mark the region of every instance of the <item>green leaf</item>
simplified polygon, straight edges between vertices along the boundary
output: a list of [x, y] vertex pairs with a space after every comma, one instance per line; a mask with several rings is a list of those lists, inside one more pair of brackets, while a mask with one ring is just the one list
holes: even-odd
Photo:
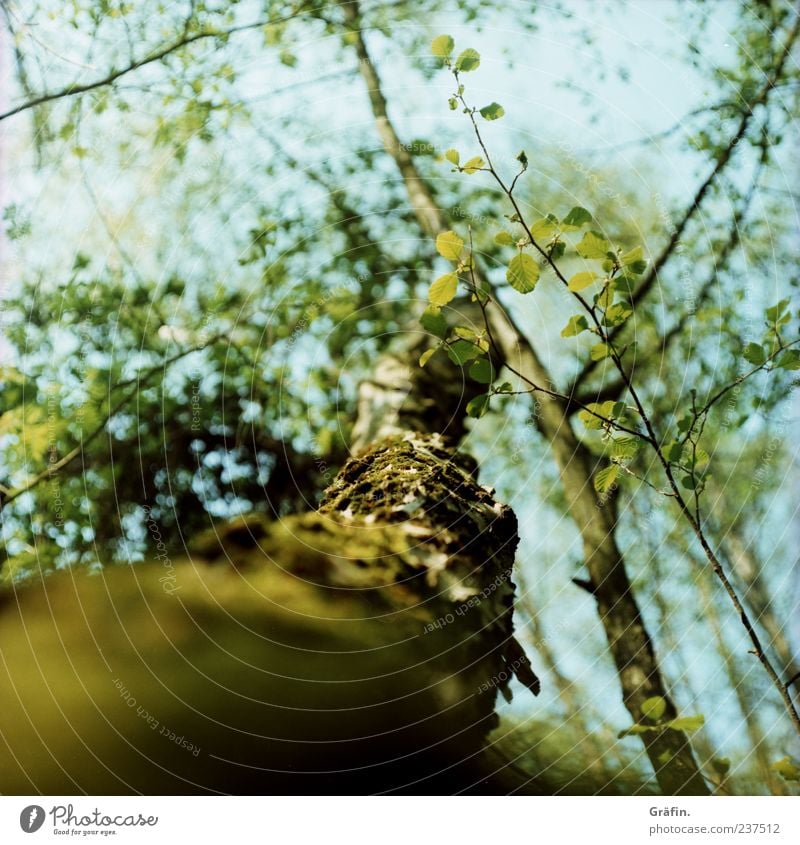
[[[627, 272], [632, 274], [639, 275], [643, 273], [647, 266], [647, 262], [645, 259], [641, 259], [641, 260], [630, 263], [626, 268]], [[610, 267], [606, 269], [611, 269]]]
[[530, 229], [532, 235], [535, 240], [545, 239], [549, 238], [554, 234], [558, 227], [558, 220], [554, 215], [550, 214], [545, 217], [535, 222]]
[[538, 263], [529, 255], [525, 253], [520, 253], [511, 260], [507, 270], [506, 277], [510, 285], [519, 292], [524, 294], [533, 291], [538, 281], [540, 274], [540, 269]]
[[662, 452], [667, 461], [674, 463], [678, 463], [682, 460], [684, 448], [683, 444], [677, 441], [675, 441], [667, 444], [663, 447]]
[[454, 149], [448, 149], [444, 154], [445, 158], [450, 162], [458, 167], [460, 159], [460, 155], [458, 151]]
[[504, 230], [499, 232], [495, 235], [494, 240], [495, 244], [502, 246], [506, 246], [513, 245], [515, 242], [513, 236], [509, 233]]
[[495, 376], [493, 367], [488, 358], [481, 358], [473, 362], [470, 367], [469, 372], [470, 377], [476, 381], [483, 384], [489, 384], [493, 381]]
[[610, 400], [602, 403], [589, 403], [584, 410], [579, 411], [579, 417], [587, 429], [592, 430], [599, 429], [606, 425], [606, 420], [614, 421], [624, 413], [625, 405], [623, 402], [617, 402]]
[[465, 242], [454, 231], [447, 231], [438, 235], [436, 239], [436, 248], [439, 254], [446, 259], [454, 262], [459, 260]]
[[513, 392], [513, 385], [509, 382], [503, 382], [497, 389], [496, 387], [496, 392], [502, 394], [507, 394]]
[[500, 104], [493, 102], [488, 105], [480, 109], [481, 116], [488, 121], [492, 121], [501, 118], [505, 113], [504, 109]]
[[424, 367], [432, 356], [436, 352], [438, 347], [433, 347], [423, 352], [419, 359], [419, 363], [420, 367]]
[[593, 482], [596, 492], [603, 494], [609, 491], [615, 483], [619, 475], [620, 467], [616, 464], [610, 464], [610, 465], [596, 472], [593, 478]]
[[610, 249], [610, 243], [597, 233], [589, 231], [585, 234], [581, 240], [576, 246], [577, 253], [582, 257], [588, 259], [605, 259]]
[[632, 436], [617, 437], [611, 441], [610, 453], [612, 458], [625, 461], [634, 457], [637, 453], [641, 445], [640, 440]]
[[573, 292], [578, 292], [584, 289], [593, 283], [597, 279], [598, 274], [588, 271], [577, 273], [570, 278], [568, 284], [568, 289]]
[[599, 343], [591, 347], [590, 356], [592, 361], [599, 361], [608, 357], [611, 353], [611, 349], [606, 343]]
[[448, 326], [446, 318], [442, 315], [440, 307], [430, 306], [422, 314], [420, 320], [423, 329], [442, 339], [446, 338], [448, 331]]
[[759, 344], [752, 342], [746, 345], [742, 353], [745, 360], [756, 366], [761, 366], [766, 362], [767, 354], [764, 348]]
[[614, 297], [616, 290], [616, 286], [615, 281], [611, 279], [607, 279], [602, 289], [595, 299], [595, 303], [602, 309], [609, 309], [613, 304]]
[[474, 398], [467, 403], [466, 410], [468, 416], [475, 418], [479, 418], [483, 416], [489, 408], [490, 394], [483, 394]]
[[576, 230], [585, 224], [591, 221], [592, 215], [585, 208], [579, 207], [573, 207], [567, 215], [562, 221], [562, 225], [565, 230]]
[[455, 273], [448, 273], [435, 280], [430, 287], [428, 297], [431, 304], [435, 306], [443, 306], [450, 302], [456, 295], [457, 290], [458, 278]]
[[454, 364], [461, 365], [476, 358], [482, 354], [480, 348], [473, 343], [467, 340], [459, 339], [450, 344], [447, 349], [449, 358]]
[[455, 62], [455, 69], [460, 72], [468, 72], [476, 70], [480, 64], [480, 56], [478, 52], [472, 48], [468, 48], [459, 55]]
[[800, 781], [800, 767], [793, 762], [788, 755], [772, 764], [770, 768], [786, 780], [795, 781]]
[[431, 43], [431, 54], [439, 58], [444, 59], [449, 58], [453, 51], [454, 47], [454, 39], [449, 35], [444, 34], [436, 37]]
[[462, 170], [469, 175], [472, 175], [485, 167], [485, 162], [479, 155], [470, 159], [463, 165]]
[[780, 301], [773, 306], [766, 309], [765, 314], [766, 318], [769, 323], [775, 323], [779, 322], [787, 310], [790, 303], [788, 298]]
[[633, 312], [631, 307], [625, 302], [619, 302], [606, 309], [604, 316], [604, 321], [606, 325], [613, 326], [619, 325], [623, 323], [630, 317]]
[[701, 728], [705, 724], [705, 719], [703, 715], [680, 717], [667, 722], [665, 726], [675, 730], [689, 732], [695, 731]]
[[654, 726], [635, 724], [619, 732], [618, 737], [620, 739], [630, 735], [638, 735], [659, 730]]
[[647, 699], [642, 703], [641, 708], [643, 715], [647, 718], [655, 722], [659, 721], [665, 713], [667, 704], [666, 700], [660, 696], [654, 696]]
[[784, 352], [777, 360], [775, 366], [778, 368], [789, 370], [800, 370], [800, 350], [795, 349], [791, 349]]
[[583, 315], [574, 315], [569, 320], [567, 324], [561, 332], [561, 336], [565, 338], [575, 336], [589, 329], [589, 326], [586, 317]]
[[641, 245], [620, 256], [620, 265], [623, 267], [628, 267], [631, 265], [635, 264], [643, 259], [643, 249]]

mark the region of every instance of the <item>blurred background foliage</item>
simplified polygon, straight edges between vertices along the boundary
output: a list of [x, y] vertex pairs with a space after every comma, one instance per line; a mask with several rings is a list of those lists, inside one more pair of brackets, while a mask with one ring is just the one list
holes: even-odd
[[[175, 553], [212, 520], [254, 510], [280, 515], [313, 507], [347, 454], [356, 391], [380, 352], [420, 313], [438, 258], [416, 225], [404, 186], [379, 142], [339, 4], [264, 0], [2, 2], [8, 93], [0, 111], [41, 100], [0, 124], [3, 158], [4, 279], [0, 425], [4, 580], [20, 579], [34, 569], [132, 564], [153, 552], [147, 513]], [[518, 194], [532, 217], [584, 205], [614, 239], [658, 255], [711, 170], [725, 160], [630, 327], [639, 382], [662, 430], [687, 411], [693, 388], [703, 395], [741, 374], [743, 346], [764, 334], [764, 309], [786, 297], [797, 307], [797, 112], [800, 77], [795, 48], [766, 102], [755, 100], [796, 11], [786, 2], [490, 2], [483, 0], [363, 2], [360, 15], [395, 123], [455, 229], [469, 226], [488, 272], [556, 377], [565, 384], [587, 366], [587, 344], [558, 337], [571, 309], [560, 288], [546, 280], [524, 301], [505, 289], [502, 252], [492, 239], [508, 211], [487, 178], [454, 174], [442, 151], [475, 145], [463, 116], [447, 111], [447, 82], [436, 75], [428, 44], [441, 31], [481, 50], [483, 64], [472, 83], [476, 96], [503, 103], [507, 116], [485, 130], [503, 170], [514, 173], [514, 156], [523, 146], [531, 163]], [[564, 790], [592, 769], [643, 784], [649, 776], [636, 740], [616, 738], [628, 723], [591, 597], [571, 583], [582, 571], [582, 553], [546, 443], [531, 424], [529, 398], [510, 395], [472, 427], [466, 447], [480, 458], [482, 477], [520, 516], [521, 634], [547, 668], [544, 692], [533, 708], [521, 697], [503, 711], [508, 720], [526, 723], [547, 754], [523, 753], [521, 765], [563, 768]], [[620, 542], [671, 688], [682, 709], [707, 719], [696, 739], [698, 755], [722, 792], [787, 792], [796, 787], [770, 767], [778, 758], [800, 756], [783, 713], [693, 539], [659, 492], [631, 477], [620, 488]], [[750, 379], [710, 418], [703, 438], [713, 467], [705, 494], [709, 525], [782, 668], [797, 667], [799, 630], [795, 377], [787, 373]], [[600, 365], [584, 375], [584, 390], [600, 392], [614, 374]], [[732, 152], [727, 148], [745, 112], [750, 123]]]

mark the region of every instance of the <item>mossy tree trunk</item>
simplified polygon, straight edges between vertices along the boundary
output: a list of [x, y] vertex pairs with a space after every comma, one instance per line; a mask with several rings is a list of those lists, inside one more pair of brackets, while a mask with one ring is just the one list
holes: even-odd
[[130, 567], [110, 567], [98, 573], [66, 571], [33, 580], [3, 595], [0, 617], [0, 732], [3, 742], [0, 790], [4, 792], [339, 792], [497, 790], [479, 764], [485, 736], [496, 725], [495, 700], [515, 673], [534, 690], [539, 684], [512, 634], [512, 569], [517, 541], [516, 517], [477, 482], [475, 463], [454, 448], [463, 430], [463, 405], [471, 393], [445, 359], [423, 372], [417, 365], [419, 339], [378, 362], [373, 378], [362, 385], [356, 427], [357, 450], [331, 485], [318, 511], [274, 522], [254, 516], [234, 520], [194, 540], [189, 551], [160, 550], [157, 560]]

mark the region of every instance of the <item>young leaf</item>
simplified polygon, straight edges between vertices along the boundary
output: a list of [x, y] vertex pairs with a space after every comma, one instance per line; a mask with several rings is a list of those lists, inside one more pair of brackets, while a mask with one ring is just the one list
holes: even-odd
[[423, 329], [440, 338], [443, 339], [447, 336], [448, 328], [447, 321], [441, 312], [440, 308], [435, 306], [430, 306], [422, 314], [420, 320]]
[[496, 388], [496, 392], [502, 394], [507, 394], [513, 392], [513, 385], [509, 382], [503, 382], [500, 386]]
[[443, 59], [449, 58], [453, 51], [454, 47], [454, 39], [450, 36], [445, 34], [435, 37], [431, 43], [431, 53], [436, 57]]
[[419, 363], [420, 367], [424, 367], [428, 361], [433, 355], [437, 350], [438, 347], [433, 347], [424, 351], [419, 359]]
[[605, 281], [605, 285], [595, 298], [595, 304], [604, 309], [610, 308], [613, 304], [614, 297], [616, 290], [616, 284], [614, 280], [610, 279]]
[[431, 304], [435, 306], [442, 306], [447, 304], [455, 297], [457, 290], [458, 276], [454, 273], [448, 273], [435, 280], [430, 287], [428, 297]]
[[598, 361], [605, 359], [611, 354], [611, 349], [606, 343], [599, 343], [591, 347], [590, 354], [591, 360]]
[[494, 240], [495, 244], [502, 246], [506, 246], [513, 245], [515, 241], [512, 235], [506, 231], [502, 230], [495, 235]]
[[766, 309], [765, 314], [767, 321], [772, 324], [774, 323], [783, 322], [783, 318], [784, 316], [788, 317], [787, 311], [790, 301], [788, 298], [780, 301], [773, 306]]
[[597, 278], [597, 273], [587, 271], [577, 273], [570, 278], [568, 284], [568, 289], [573, 292], [578, 292], [584, 289], [593, 283]]
[[565, 338], [575, 336], [589, 329], [589, 326], [586, 317], [583, 315], [574, 315], [569, 320], [567, 324], [561, 332], [561, 336]]
[[619, 475], [620, 469], [617, 464], [612, 464], [595, 473], [593, 480], [594, 487], [597, 493], [603, 494], [609, 491], [615, 483]]
[[558, 226], [558, 220], [554, 215], [550, 214], [545, 217], [535, 222], [531, 227], [531, 233], [535, 240], [545, 239], [551, 237], [555, 232]]
[[591, 221], [592, 216], [585, 208], [579, 207], [573, 207], [562, 221], [563, 226], [573, 230], [578, 229], [583, 225]]
[[488, 358], [480, 358], [472, 363], [469, 370], [470, 377], [476, 381], [483, 384], [490, 384], [494, 379], [494, 371], [491, 363]]
[[577, 253], [582, 257], [588, 259], [604, 259], [610, 249], [610, 244], [601, 235], [590, 231], [585, 234], [581, 240], [576, 246]]
[[493, 101], [492, 103], [480, 109], [481, 116], [488, 121], [492, 121], [501, 118], [505, 113], [504, 108], [499, 104]]
[[674, 463], [680, 463], [683, 457], [684, 445], [680, 442], [674, 441], [667, 444], [662, 448], [662, 452], [667, 461]]
[[765, 349], [759, 344], [751, 342], [746, 345], [742, 353], [742, 354], [746, 361], [756, 366], [761, 366], [766, 362], [767, 356]]
[[620, 256], [620, 263], [622, 267], [628, 267], [631, 265], [635, 264], [643, 259], [643, 249], [641, 245]]
[[705, 719], [703, 715], [680, 717], [672, 720], [666, 723], [667, 727], [680, 731], [691, 732], [699, 729], [705, 724]]
[[465, 241], [452, 231], [447, 231], [438, 235], [436, 239], [436, 248], [439, 254], [446, 259], [454, 262], [459, 260]]
[[455, 62], [455, 69], [460, 72], [468, 72], [476, 70], [480, 64], [480, 56], [478, 52], [472, 48], [468, 48], [459, 55]]
[[634, 457], [637, 453], [641, 444], [639, 440], [632, 436], [616, 437], [611, 442], [610, 454], [612, 458], [617, 460], [626, 461]]
[[606, 420], [615, 420], [624, 413], [625, 407], [624, 402], [616, 402], [611, 400], [601, 403], [591, 403], [587, 405], [586, 409], [579, 411], [579, 417], [587, 429], [592, 430], [600, 429], [606, 424]]
[[448, 346], [448, 355], [454, 364], [461, 365], [482, 355], [479, 347], [470, 341], [459, 339]]
[[469, 175], [471, 175], [485, 167], [485, 162], [479, 155], [470, 159], [463, 165], [462, 170]]
[[457, 166], [459, 165], [460, 155], [458, 151], [454, 149], [448, 149], [444, 154], [445, 158], [454, 165]]
[[615, 326], [624, 323], [633, 312], [631, 307], [625, 302], [619, 302], [607, 308], [604, 317], [605, 324], [609, 326]]
[[479, 418], [483, 416], [489, 408], [490, 394], [482, 394], [472, 399], [467, 405], [466, 410], [468, 416], [475, 418]]
[[666, 700], [660, 696], [654, 696], [647, 699], [642, 703], [641, 708], [643, 715], [654, 722], [660, 721], [666, 710]]
[[520, 253], [511, 260], [507, 270], [506, 277], [510, 285], [516, 290], [523, 294], [533, 291], [538, 281], [540, 273], [540, 269], [538, 263], [529, 255], [525, 253]]
[[658, 730], [658, 728], [654, 726], [634, 724], [618, 733], [618, 738], [621, 739], [631, 735], [639, 735]]
[[775, 365], [776, 367], [788, 370], [800, 370], [800, 350], [795, 349], [791, 349], [784, 352], [777, 361]]

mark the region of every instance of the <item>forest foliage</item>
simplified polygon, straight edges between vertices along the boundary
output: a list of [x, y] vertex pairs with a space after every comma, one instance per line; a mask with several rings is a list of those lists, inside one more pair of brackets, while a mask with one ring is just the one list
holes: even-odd
[[[573, 772], [652, 774], [641, 740], [675, 731], [688, 736], [710, 790], [795, 793], [800, 775], [799, 658], [794, 390], [800, 365], [797, 202], [798, 12], [787, 2], [666, 4], [647, 29], [641, 13], [625, 28], [626, 3], [562, 2], [546, 10], [532, 3], [190, 1], [174, 3], [81, 0], [19, 4], [2, 0], [6, 39], [13, 48], [12, 95], [0, 118], [6, 172], [4, 334], [0, 419], [3, 580], [18, 583], [39, 569], [134, 564], [154, 554], [154, 537], [174, 551], [217, 520], [255, 511], [277, 518], [315, 508], [348, 454], [359, 386], [400, 334], [424, 333], [420, 367], [445, 354], [481, 392], [466, 407], [473, 422], [464, 447], [479, 459], [482, 480], [519, 514], [522, 542], [518, 560], [520, 638], [544, 664], [543, 696], [501, 709], [507, 722], [561, 725], [558, 751]], [[620, 657], [609, 652], [610, 624], [592, 599], [603, 564], [591, 556], [592, 531], [620, 557], [654, 648], [662, 684], [656, 694], [620, 692]], [[678, 115], [643, 104], [648, 92], [660, 95], [660, 67], [683, 69], [693, 86]], [[496, 330], [510, 322], [531, 358], [512, 361]], [[560, 56], [547, 80], [530, 50]], [[590, 469], [587, 486], [569, 474], [583, 461]], [[475, 304], [481, 321], [459, 321], [460, 311]], [[559, 409], [561, 423], [548, 423], [548, 401]]]

